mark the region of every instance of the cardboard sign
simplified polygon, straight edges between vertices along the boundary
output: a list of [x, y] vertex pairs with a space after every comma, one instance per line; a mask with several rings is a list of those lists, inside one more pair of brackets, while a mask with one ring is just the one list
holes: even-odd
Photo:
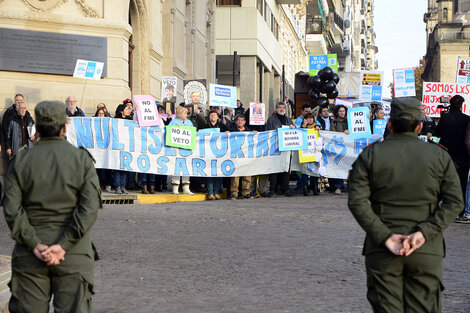
[[235, 108], [237, 107], [237, 88], [232, 86], [220, 85], [214, 84], [210, 84], [209, 93], [210, 100], [209, 102], [210, 106], [215, 106]]
[[425, 114], [430, 117], [440, 117], [442, 109], [437, 107], [440, 103], [440, 99], [442, 96], [451, 98], [453, 96], [458, 94], [463, 97], [465, 101], [462, 106], [462, 112], [470, 116], [470, 85], [466, 84], [449, 83], [433, 82], [423, 82], [423, 94], [422, 103], [425, 107]]
[[157, 126], [162, 124], [162, 120], [159, 115], [155, 100], [152, 95], [134, 95], [134, 102], [136, 106], [137, 115], [139, 124], [139, 126]]
[[100, 62], [90, 61], [79, 59], [77, 59], [76, 65], [74, 70], [73, 77], [78, 78], [89, 79], [100, 80], [101, 76], [103, 72], [104, 63]]
[[457, 83], [466, 84], [470, 84], [470, 57], [463, 57], [459, 56], [458, 58], [457, 67], [456, 81]]
[[309, 76], [314, 76], [318, 74], [318, 71], [328, 66], [332, 68], [336, 74], [338, 72], [337, 65], [337, 54], [329, 54], [327, 55], [310, 55], [309, 58]]
[[278, 128], [279, 147], [279, 151], [289, 151], [304, 150], [308, 149], [308, 144], [307, 129], [298, 129], [282, 128]]
[[164, 107], [166, 112], [170, 111], [170, 112], [174, 113], [174, 106], [177, 101], [176, 94], [177, 96], [177, 77], [165, 76], [162, 77], [161, 99], [161, 103], [162, 103]]
[[393, 72], [394, 92], [394, 96], [397, 97], [416, 96], [415, 85], [414, 69], [394, 69]]
[[365, 138], [371, 138], [372, 134], [371, 135], [370, 124], [368, 117], [369, 113], [369, 108], [365, 107], [360, 107], [356, 108], [348, 109], [348, 129], [350, 133], [349, 136], [350, 139]]
[[387, 120], [385, 119], [375, 119], [377, 120], [373, 120], [373, 134], [376, 135], [383, 135], [385, 131], [387, 123]]
[[383, 74], [383, 72], [377, 71], [361, 71], [361, 75], [360, 96], [359, 94], [360, 100], [367, 102], [376, 101], [382, 101]]
[[321, 155], [321, 147], [315, 147], [317, 146], [315, 143], [317, 138], [319, 138], [319, 131], [314, 129], [308, 129], [307, 132], [308, 149], [303, 150], [299, 150], [299, 162], [301, 163], [314, 162], [316, 161], [316, 156], [320, 153]]
[[265, 104], [263, 103], [254, 102], [250, 102], [249, 111], [250, 109], [249, 116], [249, 125], [265, 125], [266, 122], [265, 117]]
[[165, 126], [166, 132], [165, 145], [175, 147], [192, 150], [196, 149], [196, 136], [197, 130], [195, 127], [183, 126], [171, 125]]

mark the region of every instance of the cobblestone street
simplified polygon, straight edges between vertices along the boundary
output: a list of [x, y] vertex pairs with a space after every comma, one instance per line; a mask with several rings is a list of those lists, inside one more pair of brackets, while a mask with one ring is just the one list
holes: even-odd
[[[346, 196], [321, 195], [305, 197], [279, 198], [232, 201], [227, 200], [148, 205], [107, 205], [100, 212], [99, 219], [93, 230], [93, 237], [101, 258], [96, 267], [96, 294], [94, 298], [94, 312], [271, 312], [371, 312], [366, 297], [364, 261], [361, 252], [364, 234], [347, 209]], [[447, 254], [444, 277], [446, 289], [443, 295], [443, 312], [470, 312], [469, 282], [470, 250], [467, 239], [470, 234], [470, 225], [453, 223], [446, 233]], [[0, 254], [10, 255], [13, 243], [2, 218]]]

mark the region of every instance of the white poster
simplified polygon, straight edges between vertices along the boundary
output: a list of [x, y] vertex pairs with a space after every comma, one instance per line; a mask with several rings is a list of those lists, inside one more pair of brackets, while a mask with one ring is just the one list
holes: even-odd
[[399, 97], [416, 96], [415, 85], [414, 69], [410, 68], [406, 69], [393, 69], [394, 89], [394, 96]]
[[100, 80], [103, 71], [104, 63], [100, 62], [90, 61], [85, 60], [77, 59], [76, 65], [74, 71], [73, 77], [78, 78], [89, 79]]

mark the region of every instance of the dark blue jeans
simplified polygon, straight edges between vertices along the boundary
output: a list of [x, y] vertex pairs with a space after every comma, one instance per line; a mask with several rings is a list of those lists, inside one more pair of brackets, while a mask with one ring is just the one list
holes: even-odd
[[138, 175], [138, 179], [139, 179], [143, 187], [143, 185], [155, 186], [155, 180], [156, 176], [155, 174], [139, 173]]
[[206, 180], [208, 192], [208, 195], [215, 195], [219, 193], [221, 188], [222, 181], [222, 177], [207, 177]]
[[113, 183], [116, 188], [119, 187], [126, 187], [126, 184], [128, 173], [129, 172], [117, 170], [113, 170], [112, 177], [113, 175]]

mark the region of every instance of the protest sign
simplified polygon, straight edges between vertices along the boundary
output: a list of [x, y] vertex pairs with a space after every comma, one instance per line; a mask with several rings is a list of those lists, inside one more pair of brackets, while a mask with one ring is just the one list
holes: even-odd
[[382, 106], [384, 114], [384, 119], [388, 120], [390, 117], [391, 107], [391, 103], [389, 102], [384, 102], [386, 101], [382, 102]]
[[[334, 178], [347, 179], [348, 173], [361, 151], [368, 145], [374, 142], [382, 139], [382, 136], [374, 135], [370, 138], [363, 138], [351, 139], [344, 133], [324, 131], [320, 131], [320, 136], [324, 141], [324, 146], [321, 152], [322, 158], [322, 166], [324, 166], [326, 170], [323, 176], [330, 178]], [[321, 165], [317, 163], [300, 163], [299, 158], [297, 153], [294, 153], [291, 162], [291, 171], [298, 171], [311, 176], [320, 176], [319, 170]]]
[[397, 97], [416, 96], [415, 85], [414, 69], [410, 68], [408, 69], [394, 69], [393, 72], [394, 92], [394, 96]]
[[315, 129], [308, 129], [307, 132], [308, 149], [303, 150], [299, 150], [299, 162], [302, 163], [311, 162], [315, 162], [316, 160], [316, 156], [320, 151], [321, 153], [321, 146], [319, 151], [316, 148], [315, 141], [319, 136], [319, 131]]
[[183, 175], [205, 177], [225, 177], [248, 176], [284, 172], [289, 170], [290, 152], [280, 152], [278, 148], [278, 140], [277, 131], [256, 132], [237, 132], [228, 134], [224, 132], [196, 132], [196, 149], [190, 150], [170, 147], [165, 145], [165, 141], [163, 128], [157, 126], [141, 127], [131, 120], [93, 117], [73, 117], [67, 127], [67, 140], [73, 145], [86, 147], [96, 161], [96, 168], [110, 169], [164, 175]]
[[470, 84], [470, 57], [465, 57], [459, 56], [458, 59], [457, 66], [456, 83], [465, 84]]
[[263, 103], [254, 102], [250, 102], [249, 111], [250, 109], [249, 116], [249, 125], [265, 125], [265, 104]]
[[328, 66], [332, 68], [336, 74], [338, 72], [337, 65], [337, 54], [329, 54], [327, 55], [310, 55], [309, 58], [309, 76], [312, 76], [317, 75], [318, 71]]
[[194, 150], [196, 146], [196, 134], [197, 130], [195, 127], [185, 126], [169, 125], [165, 127], [166, 131], [165, 145], [172, 147], [182, 148], [185, 149]]
[[161, 98], [162, 98], [161, 102], [166, 112], [176, 113], [175, 112], [175, 105], [177, 101], [176, 94], [177, 96], [177, 77], [165, 76], [163, 76], [162, 79]]
[[387, 120], [385, 119], [375, 119], [377, 120], [373, 120], [373, 134], [382, 135], [384, 134], [386, 128], [387, 122]]
[[136, 108], [138, 120], [140, 126], [155, 126], [163, 124], [161, 118], [159, 115], [154, 98], [150, 95], [134, 95], [134, 101]]
[[86, 61], [88, 60], [77, 59], [76, 64], [73, 75], [73, 77], [78, 78], [89, 79], [100, 80], [103, 71], [104, 63], [102, 62]]
[[359, 99], [366, 102], [377, 101], [381, 101], [382, 99], [383, 76], [383, 72], [377, 71], [361, 71], [361, 77], [360, 94]]
[[461, 96], [466, 100], [462, 106], [462, 112], [470, 116], [470, 85], [464, 84], [451, 83], [431, 82], [423, 82], [423, 94], [422, 103], [425, 107], [425, 114], [430, 117], [440, 117], [442, 109], [437, 107], [440, 105], [440, 97], [449, 97], [449, 100], [453, 96], [457, 94]]
[[214, 84], [210, 84], [209, 93], [209, 97], [210, 101], [209, 102], [210, 106], [215, 106], [235, 108], [237, 107], [237, 88], [232, 86], [220, 85]]
[[282, 128], [278, 128], [279, 144], [279, 151], [287, 151], [304, 150], [308, 149], [308, 144], [307, 129], [298, 129]]
[[206, 79], [199, 79], [195, 80], [184, 80], [184, 87], [183, 89], [184, 101], [186, 105], [193, 105], [193, 112], [200, 107], [205, 108], [207, 101], [208, 96], [207, 92], [206, 83]]
[[369, 108], [365, 107], [359, 107], [353, 108], [348, 110], [347, 115], [348, 113], [348, 129], [350, 133], [349, 136], [350, 139], [363, 138], [370, 138], [371, 134], [370, 125], [368, 117], [369, 113]]

